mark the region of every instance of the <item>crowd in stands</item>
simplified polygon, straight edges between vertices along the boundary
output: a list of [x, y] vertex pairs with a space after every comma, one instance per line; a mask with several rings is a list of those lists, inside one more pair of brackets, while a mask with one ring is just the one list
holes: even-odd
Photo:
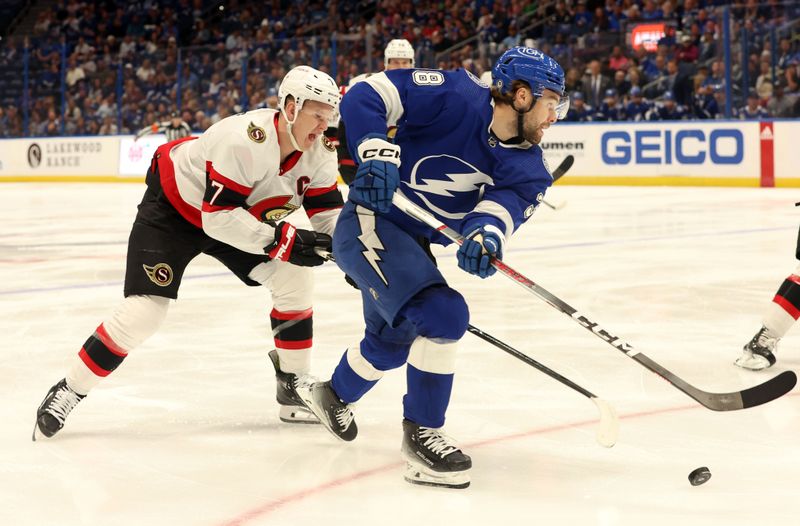
[[[197, 132], [229, 115], [247, 109], [277, 105], [277, 83], [292, 66], [307, 63], [333, 74], [340, 85], [369, 68], [380, 69], [383, 46], [393, 38], [407, 38], [418, 52], [417, 66], [448, 69], [464, 67], [479, 75], [489, 68], [492, 59], [511, 46], [532, 43], [558, 60], [564, 67], [573, 104], [568, 119], [578, 121], [720, 118], [725, 117], [726, 77], [721, 47], [722, 35], [718, 6], [730, 3], [717, 0], [576, 0], [572, 1], [468, 0], [255, 1], [229, 0], [219, 10], [219, 2], [208, 0], [135, 0], [128, 2], [65, 0], [57, 10], [40, 12], [31, 35], [13, 35], [0, 43], [0, 136], [23, 136], [22, 65], [25, 45], [28, 49], [29, 86], [27, 135], [36, 136], [132, 133], [176, 111]], [[732, 118], [799, 117], [800, 109], [800, 23], [800, 1], [748, 0], [731, 8], [734, 56], [738, 58], [742, 35], [746, 35], [748, 55], [743, 67], [737, 59], [731, 72]], [[632, 49], [625, 39], [630, 23], [665, 21], [669, 29], [654, 50]], [[777, 35], [774, 58], [770, 36]], [[331, 44], [333, 34], [345, 37]]]

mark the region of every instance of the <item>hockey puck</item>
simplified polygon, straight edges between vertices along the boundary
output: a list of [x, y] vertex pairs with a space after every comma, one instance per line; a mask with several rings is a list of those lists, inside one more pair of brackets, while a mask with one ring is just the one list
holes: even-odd
[[691, 472], [688, 477], [689, 480], [692, 485], [695, 486], [701, 485], [708, 481], [711, 477], [711, 473], [708, 467], [699, 467]]

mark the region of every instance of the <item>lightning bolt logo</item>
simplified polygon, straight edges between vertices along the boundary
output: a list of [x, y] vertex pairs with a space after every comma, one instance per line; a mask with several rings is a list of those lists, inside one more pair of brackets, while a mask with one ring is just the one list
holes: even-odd
[[388, 281], [378, 264], [382, 261], [381, 256], [376, 252], [379, 250], [384, 251], [385, 249], [375, 230], [375, 217], [371, 210], [358, 206], [356, 211], [360, 227], [362, 233], [357, 237], [364, 247], [362, 253], [365, 259], [388, 288]]
[[[422, 200], [429, 209], [440, 216], [455, 219], [462, 219], [467, 213], [454, 213], [443, 210], [433, 204], [425, 195], [433, 196], [454, 197], [453, 192], [468, 193], [478, 191], [479, 195], [478, 200], [482, 196], [484, 184], [493, 184], [493, 179], [489, 176], [470, 164], [459, 158], [447, 155], [436, 155], [422, 158], [415, 165], [410, 175], [409, 182], [405, 184]], [[453, 159], [462, 170], [453, 170], [440, 172], [447, 179], [426, 179], [418, 175], [418, 171], [423, 163], [427, 160], [437, 160], [442, 158]]]

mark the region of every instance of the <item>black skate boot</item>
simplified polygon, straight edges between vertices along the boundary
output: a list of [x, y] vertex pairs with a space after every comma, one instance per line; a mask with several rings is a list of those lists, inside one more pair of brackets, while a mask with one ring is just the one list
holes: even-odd
[[355, 439], [358, 432], [351, 406], [341, 401], [330, 385], [330, 381], [313, 383], [308, 389], [298, 389], [309, 409], [318, 417], [320, 421], [330, 432], [343, 441], [351, 441]]
[[279, 416], [280, 420], [287, 423], [304, 424], [318, 424], [319, 420], [308, 408], [303, 400], [298, 393], [297, 389], [302, 386], [306, 386], [315, 380], [307, 375], [303, 375], [299, 377], [295, 374], [283, 372], [280, 368], [278, 354], [276, 350], [271, 350], [268, 354], [271, 361], [275, 369], [277, 389], [276, 394], [276, 399], [280, 406]]
[[37, 411], [37, 418], [33, 433], [32, 440], [35, 441], [40, 438], [50, 438], [60, 431], [63, 427], [66, 419], [69, 414], [75, 407], [85, 396], [79, 394], [74, 391], [66, 384], [66, 380], [62, 379], [50, 389]]
[[401, 451], [403, 459], [407, 462], [405, 480], [413, 484], [461, 489], [466, 488], [470, 485], [469, 471], [472, 467], [471, 458], [463, 453], [455, 444], [453, 440], [438, 429], [421, 426], [404, 418], [403, 423], [404, 436]]
[[748, 343], [743, 347], [743, 355], [734, 362], [736, 366], [751, 370], [761, 370], [770, 367], [776, 363], [776, 358], [774, 354], [776, 351], [779, 338], [772, 335], [766, 327], [762, 327]]

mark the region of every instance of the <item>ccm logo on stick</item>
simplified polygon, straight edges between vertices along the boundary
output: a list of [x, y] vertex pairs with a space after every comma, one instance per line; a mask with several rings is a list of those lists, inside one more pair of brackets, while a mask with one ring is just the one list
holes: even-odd
[[707, 134], [703, 129], [688, 129], [675, 132], [671, 130], [642, 130], [631, 133], [626, 131], [613, 131], [604, 133], [601, 138], [602, 159], [604, 163], [613, 165], [626, 164], [704, 164], [707, 159], [714, 164], [741, 164], [744, 156], [744, 137], [739, 129], [716, 129]]

